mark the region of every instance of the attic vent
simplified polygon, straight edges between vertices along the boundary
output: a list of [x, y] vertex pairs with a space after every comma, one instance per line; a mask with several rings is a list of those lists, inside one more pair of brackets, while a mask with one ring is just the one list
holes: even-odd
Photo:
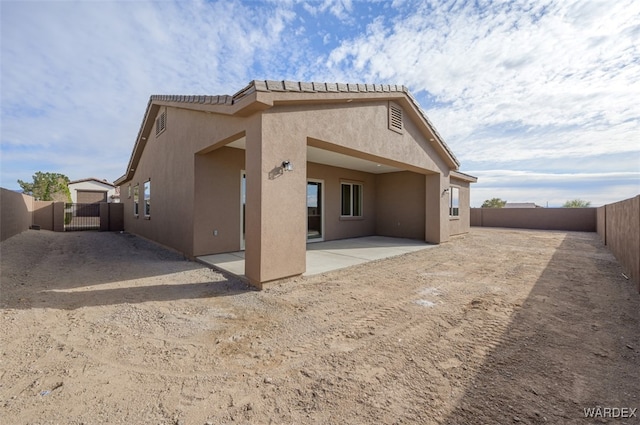
[[157, 136], [163, 132], [166, 128], [166, 110], [165, 110], [157, 117], [156, 122], [156, 136]]
[[403, 132], [403, 113], [402, 108], [398, 105], [393, 103], [389, 103], [389, 129], [402, 134]]

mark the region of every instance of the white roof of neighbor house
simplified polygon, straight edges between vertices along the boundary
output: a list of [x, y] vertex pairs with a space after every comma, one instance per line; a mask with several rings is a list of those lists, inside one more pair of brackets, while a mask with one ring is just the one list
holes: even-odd
[[318, 101], [326, 102], [328, 98], [336, 99], [353, 98], [366, 101], [370, 98], [384, 98], [403, 99], [415, 112], [418, 118], [434, 137], [431, 141], [436, 145], [450, 164], [457, 170], [460, 164], [455, 156], [407, 88], [401, 85], [378, 84], [332, 83], [304, 82], [261, 80], [254, 80], [234, 95], [151, 95], [145, 113], [128, 166], [126, 173], [116, 180], [115, 184], [121, 184], [130, 179], [145, 146], [147, 137], [153, 125], [153, 119], [148, 119], [155, 114], [160, 105], [167, 105], [173, 103], [187, 104], [190, 109], [245, 116], [250, 114], [273, 106], [274, 98], [268, 100], [258, 97], [259, 93], [276, 95], [275, 101], [278, 101], [277, 95], [281, 93], [289, 95], [298, 94], [303, 97], [305, 102], [313, 101], [314, 95], [318, 95]]
[[97, 178], [91, 177], [89, 178], [88, 178], [76, 180], [69, 182], [69, 185], [86, 182], [94, 182], [102, 184], [107, 185], [113, 188], [115, 185], [105, 179], [101, 180]]

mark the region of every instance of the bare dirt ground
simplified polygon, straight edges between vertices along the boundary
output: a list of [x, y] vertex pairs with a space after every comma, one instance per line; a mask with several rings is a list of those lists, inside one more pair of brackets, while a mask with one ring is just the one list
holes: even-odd
[[473, 228], [471, 233], [435, 248], [321, 275], [278, 282], [261, 292], [129, 234], [89, 232], [63, 233], [29, 231], [1, 243], [0, 424], [501, 424], [531, 424], [640, 423], [633, 410], [609, 410], [619, 418], [585, 418], [585, 408], [631, 409], [640, 408], [640, 295], [596, 234]]

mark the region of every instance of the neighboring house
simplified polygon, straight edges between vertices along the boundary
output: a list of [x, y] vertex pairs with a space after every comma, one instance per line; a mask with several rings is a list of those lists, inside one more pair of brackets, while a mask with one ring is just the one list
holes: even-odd
[[100, 180], [96, 178], [87, 178], [85, 179], [71, 181], [68, 186], [70, 191], [72, 203], [80, 203], [119, 202], [119, 189], [114, 184], [110, 183], [106, 180]]
[[264, 282], [305, 273], [306, 244], [310, 242], [375, 235], [420, 239], [433, 243], [447, 242], [452, 235], [468, 232], [470, 223], [470, 186], [477, 178], [459, 172], [459, 162], [405, 87], [393, 85], [310, 83], [279, 81], [254, 81], [233, 96], [151, 96], [135, 144], [126, 173], [114, 183], [122, 188], [122, 199], [125, 205], [125, 229], [174, 249], [189, 257], [245, 250], [245, 276], [258, 288]]
[[504, 207], [505, 208], [544, 208], [533, 203], [511, 203], [507, 202]]

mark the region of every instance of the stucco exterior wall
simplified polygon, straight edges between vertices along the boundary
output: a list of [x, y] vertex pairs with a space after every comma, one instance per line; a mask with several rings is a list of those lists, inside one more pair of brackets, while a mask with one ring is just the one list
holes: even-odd
[[[313, 163], [307, 163], [307, 178], [323, 180], [324, 186], [324, 241], [374, 235], [377, 209], [376, 204], [377, 190], [376, 175], [359, 171]], [[362, 217], [347, 218], [341, 217], [341, 182], [362, 184], [363, 213]], [[304, 230], [306, 235], [306, 220]]]
[[30, 196], [19, 193], [2, 188], [0, 188], [0, 241], [3, 241], [24, 231], [28, 230], [32, 223], [32, 217], [34, 198]]
[[470, 184], [455, 178], [450, 178], [450, 186], [455, 187], [459, 189], [459, 217], [449, 217], [450, 236], [468, 233], [470, 229]]
[[[156, 137], [155, 124], [151, 131], [142, 156], [131, 180], [121, 187], [121, 200], [124, 205], [124, 225], [126, 230], [182, 252], [187, 257], [194, 257], [195, 167], [197, 153], [226, 138], [243, 130], [239, 119], [225, 116], [171, 107], [161, 106], [158, 112], [166, 111], [166, 129]], [[143, 184], [151, 179], [151, 217], [146, 220], [143, 214]], [[139, 183], [140, 203], [140, 214], [136, 218], [133, 213], [133, 187]], [[253, 119], [245, 119], [244, 125], [251, 125]], [[128, 196], [128, 185], [131, 185], [132, 196]]]
[[425, 241], [437, 244], [445, 242], [449, 240], [450, 232], [448, 202], [448, 196], [442, 192], [449, 187], [449, 178], [440, 174], [434, 173], [425, 176], [426, 201], [425, 216]]
[[[405, 237], [425, 240], [425, 176], [410, 172], [374, 174], [316, 163], [307, 163], [307, 180], [320, 180], [323, 184], [323, 240], [330, 240], [366, 236], [377, 234], [396, 237]], [[241, 249], [240, 242], [241, 234], [240, 193], [241, 171], [245, 169], [245, 150], [224, 147], [196, 157], [195, 178], [196, 192], [194, 214], [194, 256], [236, 251]], [[359, 218], [341, 218], [341, 182], [349, 182], [363, 184], [363, 216]], [[303, 228], [297, 231], [305, 233], [307, 224], [305, 220]], [[295, 231], [289, 227], [287, 231]], [[305, 201], [299, 198], [301, 204]]]
[[[261, 131], [254, 135], [247, 131], [246, 146], [247, 170], [261, 169], [260, 175], [247, 174], [247, 233], [245, 274], [253, 282], [262, 282], [303, 273], [306, 267], [306, 221], [307, 145], [417, 171], [446, 173], [448, 178], [448, 168], [429, 142], [409, 118], [404, 121], [405, 130], [401, 135], [388, 129], [388, 101], [374, 101], [366, 104], [348, 103], [317, 105], [287, 105], [275, 106], [261, 114]], [[426, 231], [427, 237], [438, 243], [448, 239], [449, 233], [439, 192], [445, 182], [440, 178], [435, 185], [427, 185], [437, 207], [433, 212], [432, 231]], [[294, 172], [277, 173], [283, 160], [289, 160], [294, 166]]]
[[425, 240], [425, 213], [426, 203], [425, 176], [420, 174], [408, 172], [387, 173], [376, 175], [376, 221], [375, 234], [383, 236], [407, 238]]
[[403, 134], [388, 129], [388, 101], [373, 101], [364, 105], [358, 102], [320, 105], [289, 105], [274, 107], [265, 113], [265, 119], [273, 120], [274, 126], [285, 134], [292, 134], [292, 138], [307, 138], [307, 145], [364, 159], [427, 175], [425, 190], [427, 202], [425, 220], [425, 240], [434, 243], [446, 242], [449, 238], [448, 206], [441, 195], [443, 190], [449, 186], [449, 168], [428, 139], [411, 119], [409, 114], [405, 114]]
[[[306, 202], [307, 176], [306, 139], [301, 132], [292, 131], [294, 124], [278, 115], [262, 114], [259, 126], [248, 129], [246, 139], [247, 191], [245, 274], [254, 285], [259, 286], [263, 282], [303, 273], [306, 269], [306, 226], [307, 217]], [[289, 160], [294, 166], [294, 170], [290, 172], [282, 171], [281, 165], [284, 160]]]
[[507, 209], [503, 208], [474, 208], [473, 210], [471, 226], [519, 228], [532, 229], [578, 231], [596, 232], [596, 208], [511, 208]]
[[274, 107], [265, 113], [265, 117], [272, 117], [283, 125], [282, 131], [290, 132], [304, 138], [308, 138], [308, 145], [362, 158], [419, 172], [436, 172], [448, 174], [448, 168], [431, 144], [407, 115], [404, 119], [404, 133], [400, 134], [388, 129], [388, 101], [375, 101], [364, 105], [358, 102], [320, 105], [298, 105]]
[[195, 188], [194, 211], [194, 256], [236, 251], [240, 251], [241, 227], [240, 197], [241, 191], [241, 171], [245, 169], [245, 150], [224, 147], [205, 154], [199, 154], [195, 156]]
[[[456, 164], [437, 142], [437, 138], [412, 110], [407, 109], [403, 119], [404, 128], [401, 134], [389, 129], [389, 99], [334, 99], [319, 103], [289, 103], [290, 99], [280, 98], [274, 104], [260, 103], [234, 116], [224, 114], [224, 106], [198, 111], [169, 100], [155, 100], [150, 104], [140, 137], [131, 162], [133, 170], [120, 180], [126, 230], [177, 250], [189, 257], [239, 250], [241, 237], [240, 170], [246, 170], [245, 251], [245, 276], [258, 287], [263, 282], [303, 273], [306, 269], [307, 217], [306, 199], [308, 178], [324, 181], [324, 224], [323, 235], [325, 240], [371, 235], [381, 232], [394, 236], [413, 237], [436, 243], [447, 241], [450, 235], [464, 230], [464, 225], [451, 226], [448, 215], [448, 204], [442, 193], [449, 185], [449, 169]], [[394, 176], [385, 176], [307, 162], [307, 145], [406, 170]], [[341, 181], [363, 183], [363, 218], [340, 218]], [[151, 181], [151, 216], [144, 217], [144, 183]], [[166, 129], [157, 136], [155, 129], [156, 116], [166, 112]], [[139, 187], [139, 215], [133, 215], [133, 187]], [[286, 159], [295, 166], [292, 172], [283, 172], [281, 165]], [[244, 150], [224, 146], [235, 141], [244, 141]], [[409, 104], [402, 93], [398, 102], [406, 108]], [[389, 204], [403, 205], [403, 209], [396, 211]], [[461, 202], [469, 194], [461, 190]]]

